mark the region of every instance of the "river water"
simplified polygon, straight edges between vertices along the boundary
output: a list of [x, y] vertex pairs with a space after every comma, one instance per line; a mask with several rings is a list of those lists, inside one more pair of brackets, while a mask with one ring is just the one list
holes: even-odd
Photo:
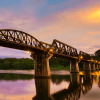
[[71, 73], [71, 75], [69, 71], [62, 70], [56, 71], [58, 70], [52, 70], [51, 73], [51, 79], [42, 79], [34, 78], [34, 70], [0, 70], [0, 100], [100, 100], [100, 71], [94, 72], [89, 72]]

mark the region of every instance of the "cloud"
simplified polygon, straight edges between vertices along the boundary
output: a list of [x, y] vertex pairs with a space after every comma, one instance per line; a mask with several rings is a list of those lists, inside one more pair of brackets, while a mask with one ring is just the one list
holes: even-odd
[[[78, 49], [80, 49], [87, 51], [88, 53], [91, 52], [95, 52], [93, 51], [99, 48], [96, 48], [91, 50], [88, 48], [90, 48], [92, 44], [98, 44], [96, 43], [100, 42], [99, 40], [100, 34], [99, 36], [100, 31], [99, 26], [100, 26], [99, 9], [99, 5], [95, 5], [91, 8], [92, 7], [88, 8], [90, 7], [74, 10], [66, 11], [54, 13], [47, 16], [42, 20], [45, 24], [45, 25], [41, 27], [37, 33], [37, 37], [42, 39], [43, 38], [44, 40], [48, 38], [52, 38], [52, 40], [56, 38], [56, 39], [61, 40], [61, 41], [76, 47], [78, 47]], [[81, 48], [80, 47], [81, 44]]]
[[[18, 12], [13, 11], [15, 10], [4, 9], [0, 9], [1, 14], [0, 15], [0, 27], [5, 29], [8, 28], [20, 30], [30, 34], [39, 40], [42, 41], [52, 44], [53, 39], [57, 39], [76, 48], [89, 53], [96, 51], [94, 50], [99, 48], [91, 49], [90, 51], [89, 47], [90, 49], [92, 45], [96, 45], [100, 42], [99, 40], [100, 34], [99, 36], [100, 31], [100, 27], [99, 29], [100, 23], [100, 6], [99, 8], [100, 2], [97, 0], [95, 3], [94, 0], [92, 0], [90, 3], [90, 0], [81, 1], [78, 6], [78, 4], [77, 4], [79, 1], [71, 8], [67, 8], [52, 12], [48, 13], [48, 15], [42, 17], [40, 16], [38, 16], [42, 18], [38, 18], [36, 14], [37, 9], [39, 7], [42, 9], [41, 7], [42, 7], [47, 4], [46, 0], [43, 1], [39, 0], [38, 1], [34, 0], [35, 1], [31, 0], [33, 1], [27, 2], [27, 6], [25, 9]], [[31, 3], [31, 7], [34, 4], [38, 5], [38, 7], [36, 9], [34, 6], [34, 9], [30, 7], [29, 9], [28, 8], [30, 5]], [[50, 6], [54, 9], [57, 9], [58, 5], [53, 5], [55, 6]], [[46, 11], [48, 11], [51, 9], [49, 5]], [[73, 5], [74, 3], [69, 2], [70, 5]], [[25, 5], [26, 5], [26, 3], [22, 4]], [[42, 12], [37, 12], [37, 13], [41, 13]], [[30, 9], [32, 10], [28, 11]], [[45, 11], [44, 13], [44, 15], [45, 15]], [[16, 52], [18, 53], [17, 50]], [[46, 10], [43, 10], [44, 11]]]

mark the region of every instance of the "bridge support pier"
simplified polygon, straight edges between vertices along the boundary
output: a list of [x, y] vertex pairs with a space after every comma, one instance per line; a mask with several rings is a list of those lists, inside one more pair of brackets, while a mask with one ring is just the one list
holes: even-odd
[[95, 64], [95, 68], [98, 72], [99, 69], [99, 65], [97, 64]]
[[98, 68], [100, 71], [100, 64], [98, 64]]
[[83, 67], [85, 72], [86, 71], [91, 71], [91, 67], [90, 62], [84, 62]]
[[95, 71], [95, 63], [91, 63], [91, 71]]
[[73, 72], [79, 72], [79, 70], [78, 61], [76, 59], [72, 59], [71, 61], [70, 59], [70, 70], [71, 74]]
[[31, 53], [31, 57], [35, 60], [34, 67], [34, 76], [37, 77], [50, 78], [50, 71], [49, 64], [49, 60], [52, 56], [53, 55], [49, 55], [48, 52], [40, 51], [36, 51], [35, 53], [33, 52]]

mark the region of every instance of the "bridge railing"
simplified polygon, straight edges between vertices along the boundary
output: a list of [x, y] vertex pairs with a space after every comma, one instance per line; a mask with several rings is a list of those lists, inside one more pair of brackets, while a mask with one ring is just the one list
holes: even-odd
[[55, 39], [54, 40], [52, 44], [52, 47], [54, 47], [54, 53], [61, 54], [74, 57], [78, 57], [77, 49], [62, 42]]
[[52, 44], [44, 43], [46, 42], [39, 41], [35, 38], [27, 33], [26, 33], [22, 31], [11, 29], [0, 29], [0, 46], [3, 46], [17, 49], [24, 50], [29, 50], [33, 51], [33, 48], [41, 50], [47, 51], [54, 54], [54, 56], [56, 55], [65, 57], [65, 56], [73, 58], [77, 58], [76, 59], [80, 56], [83, 56], [83, 59], [86, 60], [90, 60], [90, 55], [82, 51], [80, 51], [78, 55], [77, 50], [77, 49], [60, 41], [55, 39], [54, 40]]

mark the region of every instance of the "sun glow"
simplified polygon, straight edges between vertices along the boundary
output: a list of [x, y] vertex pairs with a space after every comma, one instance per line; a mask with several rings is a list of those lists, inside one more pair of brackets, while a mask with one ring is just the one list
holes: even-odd
[[69, 86], [66, 85], [66, 89], [68, 89]]
[[29, 52], [31, 51], [27, 51], [27, 54], [31, 53]]
[[91, 13], [89, 17], [89, 19], [93, 19], [91, 20], [95, 19], [95, 21], [100, 21], [100, 9], [96, 11]]

